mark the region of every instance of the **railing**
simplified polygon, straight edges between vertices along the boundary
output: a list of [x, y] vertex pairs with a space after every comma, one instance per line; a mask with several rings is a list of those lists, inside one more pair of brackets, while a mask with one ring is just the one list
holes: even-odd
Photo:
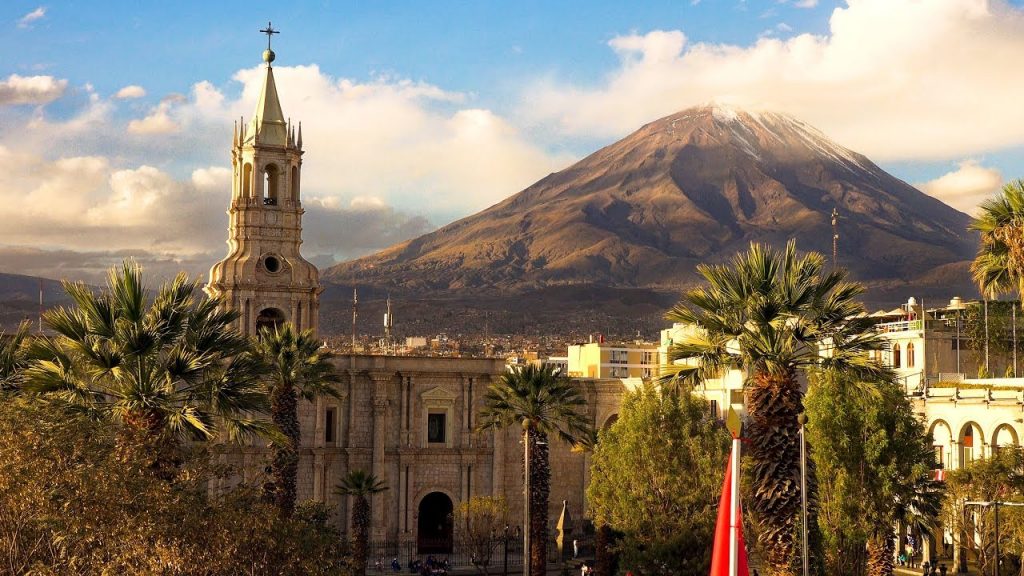
[[[427, 552], [427, 550], [437, 550], [439, 542], [432, 541], [418, 543], [414, 540], [384, 540], [369, 542], [367, 572], [377, 574], [412, 574], [421, 572], [413, 567], [418, 560], [423, 565], [430, 559], [439, 564], [447, 563], [447, 570], [478, 570], [473, 557], [468, 551], [461, 548], [457, 539], [452, 545], [450, 553], [440, 552]], [[500, 573], [507, 569], [521, 570], [523, 555], [523, 538], [508, 538], [507, 545], [499, 534], [495, 540], [496, 545], [487, 565], [488, 572], [492, 574]], [[594, 535], [581, 535], [575, 539], [579, 557], [592, 557], [594, 553]], [[548, 542], [548, 562], [559, 562], [557, 544], [553, 540]], [[573, 544], [570, 540], [565, 545], [567, 549], [567, 555], [571, 557]], [[395, 570], [393, 564], [396, 559], [399, 570]]]
[[875, 326], [876, 330], [883, 333], [898, 332], [917, 330], [923, 330], [923, 320], [910, 320], [908, 321], [904, 321], [881, 323]]

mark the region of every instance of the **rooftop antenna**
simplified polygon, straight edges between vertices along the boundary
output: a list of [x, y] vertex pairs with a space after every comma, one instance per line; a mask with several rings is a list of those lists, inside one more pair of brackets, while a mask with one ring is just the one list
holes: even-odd
[[43, 322], [44, 300], [44, 282], [41, 277], [39, 280], [39, 320], [38, 318], [39, 326], [38, 330], [41, 335], [43, 331]]
[[386, 347], [390, 347], [391, 343], [391, 332], [393, 325], [393, 316], [391, 312], [391, 306], [390, 295], [388, 295], [386, 303], [386, 311], [384, 315], [385, 344]]
[[832, 258], [833, 270], [838, 266], [838, 243], [839, 239], [838, 226], [839, 214], [837, 209], [833, 207], [831, 223], [833, 230], [833, 253]]
[[353, 287], [352, 316], [352, 348], [353, 354], [356, 350], [357, 336], [356, 322], [357, 320], [357, 305], [358, 303], [357, 288]]

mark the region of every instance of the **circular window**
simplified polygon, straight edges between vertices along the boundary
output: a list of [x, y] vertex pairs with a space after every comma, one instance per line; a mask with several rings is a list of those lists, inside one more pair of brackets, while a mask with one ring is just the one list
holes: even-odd
[[269, 273], [275, 273], [279, 271], [281, 267], [281, 262], [277, 257], [273, 256], [267, 256], [264, 260], [264, 266]]

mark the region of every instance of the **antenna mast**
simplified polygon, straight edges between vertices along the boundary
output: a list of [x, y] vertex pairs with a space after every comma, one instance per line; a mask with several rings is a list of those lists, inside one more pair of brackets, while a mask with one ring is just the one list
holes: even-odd
[[386, 311], [384, 317], [385, 343], [385, 350], [391, 347], [391, 332], [393, 325], [393, 316], [391, 312], [391, 308], [390, 295], [388, 295], [386, 305]]
[[833, 208], [831, 222], [833, 230], [833, 245], [832, 264], [834, 270], [838, 265], [838, 243], [839, 239], [838, 226], [839, 214], [836, 208]]
[[357, 331], [356, 327], [357, 315], [357, 305], [358, 301], [357, 292], [357, 288], [353, 286], [352, 318], [352, 352], [355, 354], [357, 342]]
[[42, 278], [40, 278], [39, 283], [39, 320], [38, 318], [39, 326], [38, 330], [41, 335], [43, 331], [43, 322], [44, 300], [44, 282]]

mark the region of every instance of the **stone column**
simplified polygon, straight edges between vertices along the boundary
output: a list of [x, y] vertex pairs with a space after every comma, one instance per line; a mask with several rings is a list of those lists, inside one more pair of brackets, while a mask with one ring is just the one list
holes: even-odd
[[[388, 401], [386, 388], [391, 376], [387, 374], [373, 374], [373, 427], [372, 450], [372, 473], [380, 480], [391, 486], [384, 463], [386, 432], [386, 421]], [[372, 512], [374, 519], [371, 523], [373, 538], [382, 539], [387, 535], [387, 519], [384, 492], [373, 495]]]
[[491, 460], [492, 474], [491, 496], [500, 496], [504, 495], [505, 455], [505, 444], [504, 440], [505, 436], [504, 430], [493, 429], [488, 435], [491, 441], [492, 453]]

